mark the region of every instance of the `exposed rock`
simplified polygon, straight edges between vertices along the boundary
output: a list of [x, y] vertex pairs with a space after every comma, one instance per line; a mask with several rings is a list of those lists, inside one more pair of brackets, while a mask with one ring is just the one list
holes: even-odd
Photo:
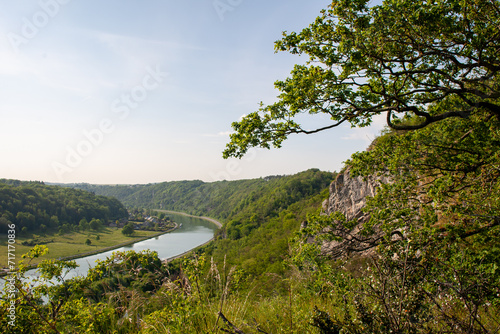
[[374, 248], [383, 235], [382, 231], [375, 226], [373, 234], [365, 236], [361, 233], [365, 222], [369, 221], [370, 217], [361, 210], [366, 205], [367, 197], [371, 197], [375, 195], [376, 191], [380, 184], [389, 182], [388, 177], [368, 177], [366, 180], [362, 177], [350, 177], [350, 169], [346, 169], [344, 173], [338, 175], [335, 181], [331, 182], [329, 198], [323, 202], [323, 213], [328, 215], [338, 211], [344, 214], [347, 221], [357, 220], [357, 224], [352, 229], [348, 229], [339, 221], [334, 221], [328, 232], [342, 238], [342, 241], [325, 242], [322, 246], [322, 253], [329, 255], [334, 258], [339, 258], [354, 253], [365, 256], [371, 254], [374, 250]]

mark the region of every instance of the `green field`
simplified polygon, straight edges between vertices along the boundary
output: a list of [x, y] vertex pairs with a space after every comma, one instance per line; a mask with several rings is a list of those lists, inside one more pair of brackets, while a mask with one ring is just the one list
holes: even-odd
[[[34, 246], [28, 246], [22, 245], [23, 242], [31, 240], [37, 240], [48, 247], [49, 251], [42, 259], [38, 259], [38, 262], [44, 259], [55, 259], [65, 257], [84, 255], [91, 252], [98, 252], [107, 248], [127, 243], [132, 243], [142, 239], [156, 235], [159, 232], [151, 231], [135, 231], [132, 236], [126, 236], [121, 233], [121, 228], [106, 228], [99, 231], [85, 232], [74, 232], [62, 235], [56, 234], [37, 235], [37, 234], [20, 237], [16, 237], [14, 246], [16, 250], [10, 249], [10, 253], [15, 255], [16, 264], [21, 260], [21, 256], [29, 251]], [[7, 267], [8, 261], [8, 238], [6, 234], [0, 234], [0, 268]], [[91, 241], [90, 245], [85, 244], [87, 239]]]

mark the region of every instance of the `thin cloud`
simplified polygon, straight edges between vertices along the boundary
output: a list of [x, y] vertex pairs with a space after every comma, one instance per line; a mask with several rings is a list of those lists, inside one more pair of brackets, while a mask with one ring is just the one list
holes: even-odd
[[232, 131], [223, 131], [215, 134], [204, 134], [201, 136], [205, 137], [209, 137], [213, 138], [220, 137], [227, 137], [232, 134], [236, 132]]
[[372, 123], [369, 127], [361, 128], [349, 128], [349, 134], [340, 138], [343, 140], [354, 141], [352, 140], [364, 141], [370, 143], [377, 137], [378, 137], [381, 131], [386, 125], [386, 119], [384, 115], [378, 115], [373, 117]]

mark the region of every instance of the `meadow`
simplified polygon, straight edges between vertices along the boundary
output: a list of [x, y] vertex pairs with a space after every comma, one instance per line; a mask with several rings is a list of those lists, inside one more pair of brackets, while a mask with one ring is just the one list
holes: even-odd
[[[158, 232], [152, 231], [136, 231], [130, 236], [126, 236], [121, 232], [121, 228], [106, 227], [98, 231], [92, 231], [72, 232], [61, 235], [57, 233], [36, 234], [32, 233], [22, 236], [16, 236], [15, 249], [10, 246], [10, 253], [15, 255], [15, 260], [17, 264], [22, 259], [22, 255], [27, 253], [35, 244], [42, 244], [48, 246], [49, 252], [43, 259], [73, 258], [89, 255], [93, 253], [97, 253], [127, 244], [134, 243], [144, 239], [152, 237], [158, 234]], [[8, 261], [8, 238], [5, 233], [0, 236], [0, 267], [2, 268], [7, 267]], [[35, 259], [32, 264], [42, 261]]]

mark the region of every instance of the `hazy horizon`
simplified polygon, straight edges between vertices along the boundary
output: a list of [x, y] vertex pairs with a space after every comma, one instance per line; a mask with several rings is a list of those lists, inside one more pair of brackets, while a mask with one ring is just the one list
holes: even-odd
[[[256, 178], [272, 175], [292, 174], [312, 168], [328, 171], [338, 171], [353, 152], [365, 149], [381, 128], [383, 121], [377, 121], [373, 128], [352, 129], [347, 126], [311, 136], [292, 136], [280, 149], [254, 150], [242, 159], [222, 160], [222, 153], [231, 133], [231, 123], [258, 109], [260, 100], [267, 104], [276, 101], [275, 81], [286, 78], [296, 63], [303, 63], [307, 58], [283, 53], [274, 54], [274, 41], [280, 39], [283, 31], [299, 31], [311, 23], [330, 2], [317, 0], [305, 2], [296, 0], [256, 1], [233, 0], [121, 2], [116, 0], [106, 2], [69, 0], [31, 1], [0, 3], [0, 74], [2, 78], [0, 93], [0, 178], [64, 183], [117, 184], [143, 184], [185, 180], [213, 181]], [[304, 120], [311, 128], [325, 120], [321, 115]]]

